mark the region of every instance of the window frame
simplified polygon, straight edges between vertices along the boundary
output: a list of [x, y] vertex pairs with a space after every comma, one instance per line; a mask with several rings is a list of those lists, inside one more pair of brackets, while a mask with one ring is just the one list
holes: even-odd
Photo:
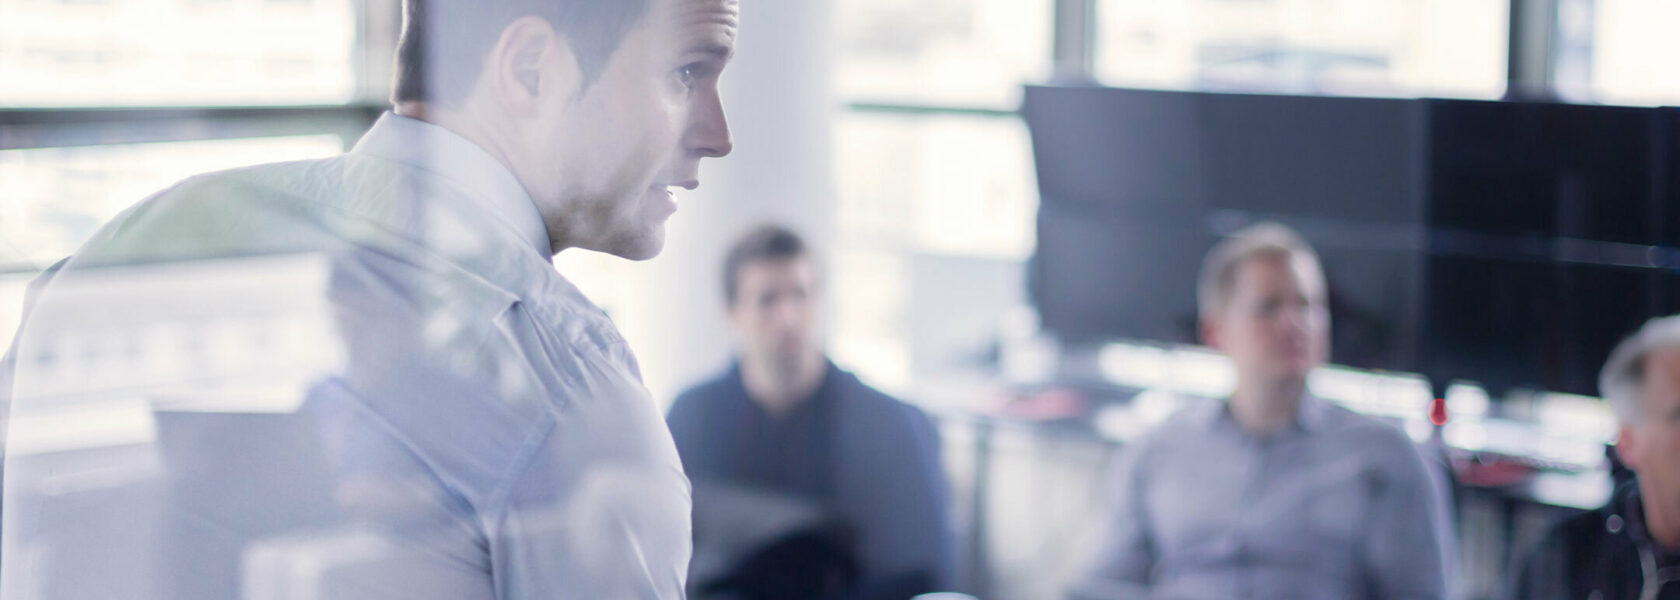
[[[0, 151], [316, 135], [336, 135], [348, 149], [389, 107], [385, 100], [394, 69], [395, 45], [400, 32], [401, 0], [349, 0], [356, 24], [351, 59], [355, 86], [354, 99], [341, 104], [252, 105], [224, 104], [136, 106], [0, 106]], [[0, 264], [0, 276], [35, 273], [39, 269], [27, 264]]]

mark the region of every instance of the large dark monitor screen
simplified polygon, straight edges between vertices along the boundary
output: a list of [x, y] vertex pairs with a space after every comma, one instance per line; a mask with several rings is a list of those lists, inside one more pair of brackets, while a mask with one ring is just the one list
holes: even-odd
[[1427, 103], [1429, 147], [1428, 176], [1430, 225], [1437, 228], [1524, 239], [1565, 238], [1639, 244], [1659, 243], [1658, 223], [1651, 219], [1652, 200], [1667, 173], [1661, 112], [1645, 108], [1534, 103], [1431, 100]]
[[1430, 100], [1429, 109], [1428, 201], [1431, 232], [1423, 369], [1437, 378], [1479, 379], [1494, 388], [1525, 387], [1597, 395], [1597, 371], [1615, 344], [1647, 318], [1677, 309], [1665, 296], [1673, 274], [1652, 268], [1645, 257], [1663, 243], [1662, 219], [1654, 218], [1672, 198], [1665, 181], [1673, 175], [1667, 156], [1675, 139], [1669, 135], [1665, 112], [1646, 108], [1555, 104]]
[[1041, 191], [1037, 250], [1030, 266], [1030, 291], [1046, 328], [1071, 344], [1121, 338], [1179, 342], [1196, 342], [1195, 286], [1203, 256], [1221, 236], [1260, 220], [1278, 221], [1297, 229], [1319, 250], [1331, 281], [1335, 360], [1345, 364], [1393, 368], [1412, 365], [1418, 265], [1415, 252], [1422, 244], [1420, 188], [1416, 185], [1418, 105], [1402, 100], [1188, 93], [1104, 88], [1030, 87], [1022, 109], [1031, 131]]
[[1085, 87], [1028, 87], [1022, 111], [1031, 131], [1041, 192], [1037, 249], [1029, 267], [1029, 290], [1047, 330], [1073, 344], [1119, 338], [1181, 342], [1196, 341], [1195, 284], [1202, 257], [1219, 238], [1252, 221], [1275, 220], [1299, 230], [1321, 254], [1331, 283], [1334, 360], [1348, 365], [1424, 372], [1440, 385], [1457, 378], [1479, 381], [1498, 391], [1517, 386], [1596, 395], [1596, 371], [1615, 342], [1649, 317], [1680, 312], [1675, 251], [1680, 234], [1680, 110], [1529, 103], [1212, 94]]
[[1653, 314], [1653, 303], [1663, 292], [1664, 281], [1648, 270], [1532, 261], [1512, 261], [1460, 256], [1431, 257], [1422, 371], [1440, 380], [1468, 379], [1480, 382], [1496, 392], [1515, 387], [1597, 395], [1597, 373], [1614, 345]]

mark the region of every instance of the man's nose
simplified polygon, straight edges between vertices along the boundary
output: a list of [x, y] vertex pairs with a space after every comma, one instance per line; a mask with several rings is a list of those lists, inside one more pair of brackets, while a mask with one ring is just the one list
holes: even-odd
[[731, 154], [733, 147], [731, 135], [719, 94], [714, 90], [697, 101], [686, 136], [686, 144], [692, 152], [703, 157], [717, 158]]
[[1307, 330], [1308, 324], [1310, 307], [1303, 305], [1286, 306], [1278, 312], [1278, 325], [1284, 330], [1290, 332], [1301, 332]]
[[778, 303], [774, 315], [775, 322], [784, 329], [791, 329], [803, 326], [804, 318], [804, 311], [799, 301], [790, 299]]

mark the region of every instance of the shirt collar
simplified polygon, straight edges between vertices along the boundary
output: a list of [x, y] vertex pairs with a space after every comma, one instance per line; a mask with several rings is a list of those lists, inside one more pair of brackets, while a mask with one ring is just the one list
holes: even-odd
[[[1325, 425], [1328, 406], [1325, 401], [1309, 393], [1303, 395], [1297, 409], [1294, 422], [1300, 432], [1311, 434], [1321, 432]], [[1198, 418], [1203, 427], [1210, 430], [1223, 424], [1233, 427], [1238, 427], [1228, 407], [1229, 399], [1216, 402], [1209, 402], [1201, 408], [1202, 412]]]
[[508, 168], [476, 144], [441, 126], [388, 112], [381, 116], [371, 129], [364, 135], [351, 152], [381, 158], [423, 170], [453, 183], [467, 196], [480, 203], [493, 220], [534, 248], [546, 259], [552, 259], [552, 246], [541, 217], [528, 193]]
[[[822, 379], [816, 388], [805, 398], [795, 404], [795, 408], [787, 414], [794, 414], [812, 406], [824, 405], [832, 401], [842, 383], [841, 379], [847, 375], [830, 359], [825, 356]], [[753, 401], [745, 387], [744, 376], [740, 359], [736, 358], [731, 363], [726, 377], [741, 399], [755, 410], [762, 411], [757, 402]]]
[[1304, 432], [1311, 433], [1318, 433], [1324, 428], [1328, 406], [1326, 401], [1311, 394], [1303, 394], [1297, 413], [1297, 423]]

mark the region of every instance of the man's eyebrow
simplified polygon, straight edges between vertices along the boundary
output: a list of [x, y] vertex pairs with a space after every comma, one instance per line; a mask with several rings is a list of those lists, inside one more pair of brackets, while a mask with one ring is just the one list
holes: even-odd
[[731, 57], [733, 53], [733, 49], [727, 45], [715, 43], [704, 43], [687, 49], [687, 53], [693, 53], [704, 54], [717, 59], [726, 59]]

